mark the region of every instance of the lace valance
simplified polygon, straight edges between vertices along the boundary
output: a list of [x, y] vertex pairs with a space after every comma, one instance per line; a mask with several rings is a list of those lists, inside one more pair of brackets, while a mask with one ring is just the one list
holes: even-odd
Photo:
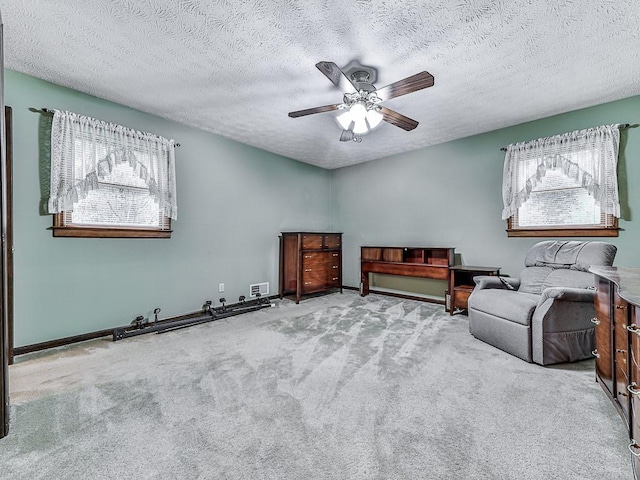
[[503, 198], [504, 206], [501, 219], [505, 220], [516, 214], [520, 206], [528, 199], [531, 192], [548, 168], [561, 168], [564, 174], [573, 178], [594, 197], [600, 206], [601, 212], [619, 218], [620, 214], [617, 175], [617, 163], [619, 147], [619, 124], [612, 124], [508, 145], [506, 149], [503, 174]]
[[149, 194], [159, 205], [166, 216], [177, 220], [176, 184], [175, 173], [175, 144], [173, 140], [70, 112], [54, 110], [54, 114], [51, 135], [51, 171], [50, 194], [48, 205], [49, 213], [60, 213], [66, 210], [73, 210], [73, 205], [86, 196], [89, 191], [99, 188], [99, 180], [111, 172], [116, 164], [127, 162], [148, 187]]

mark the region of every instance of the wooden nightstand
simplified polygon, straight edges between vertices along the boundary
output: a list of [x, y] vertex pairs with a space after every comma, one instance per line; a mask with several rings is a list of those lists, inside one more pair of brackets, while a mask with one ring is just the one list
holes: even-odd
[[457, 266], [450, 266], [449, 273], [448, 297], [446, 303], [448, 312], [452, 315], [456, 312], [456, 309], [468, 309], [468, 298], [475, 287], [474, 276], [487, 275], [492, 276], [500, 274], [500, 267], [476, 266], [457, 265]]

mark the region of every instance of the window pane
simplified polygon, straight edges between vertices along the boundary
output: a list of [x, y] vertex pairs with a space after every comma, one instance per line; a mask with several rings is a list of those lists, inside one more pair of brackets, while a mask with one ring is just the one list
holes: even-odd
[[100, 188], [89, 192], [86, 198], [76, 203], [70, 217], [73, 224], [111, 226], [119, 225], [123, 226], [154, 227], [159, 227], [159, 207], [149, 195], [146, 190], [100, 184]]
[[545, 176], [541, 178], [536, 186], [532, 191], [529, 198], [520, 208], [518, 212], [518, 226], [523, 227], [548, 226], [595, 225], [601, 224], [601, 216], [600, 207], [586, 189], [582, 188], [579, 181], [575, 177], [566, 175], [561, 168], [547, 168]]

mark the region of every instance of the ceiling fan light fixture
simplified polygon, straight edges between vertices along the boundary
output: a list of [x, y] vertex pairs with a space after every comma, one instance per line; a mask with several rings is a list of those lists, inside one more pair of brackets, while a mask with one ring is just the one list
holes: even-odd
[[375, 108], [367, 109], [367, 106], [361, 102], [356, 102], [349, 107], [345, 112], [337, 116], [336, 119], [344, 131], [345, 130], [352, 130], [354, 134], [361, 135], [366, 134], [371, 130], [377, 127], [382, 120], [383, 116]]

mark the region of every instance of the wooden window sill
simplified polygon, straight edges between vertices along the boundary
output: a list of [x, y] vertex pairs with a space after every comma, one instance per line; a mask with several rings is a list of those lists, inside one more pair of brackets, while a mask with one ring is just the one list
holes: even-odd
[[616, 227], [605, 228], [599, 227], [576, 227], [574, 228], [546, 228], [516, 229], [507, 229], [507, 236], [510, 237], [618, 237], [620, 228]]
[[54, 226], [52, 229], [54, 237], [98, 238], [170, 238], [173, 230], [163, 230], [139, 228], [111, 227], [104, 228], [98, 227], [86, 227]]

